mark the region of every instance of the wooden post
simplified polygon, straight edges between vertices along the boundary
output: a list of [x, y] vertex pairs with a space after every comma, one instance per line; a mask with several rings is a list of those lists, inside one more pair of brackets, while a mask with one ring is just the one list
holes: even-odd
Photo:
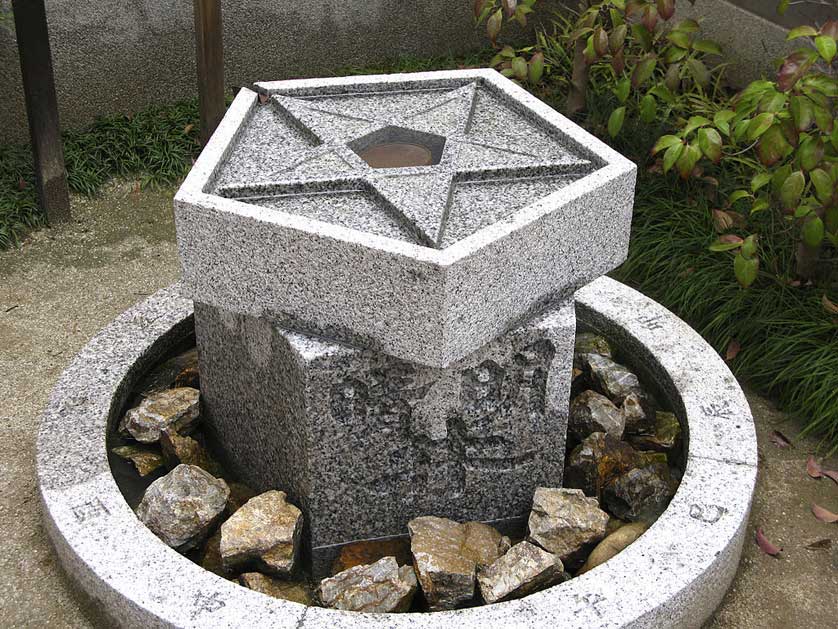
[[223, 48], [221, 5], [221, 0], [193, 0], [196, 41], [196, 52], [199, 98], [201, 137], [201, 143], [205, 145], [223, 117], [225, 112]]
[[22, 77], [40, 205], [45, 210], [49, 223], [55, 223], [70, 220], [69, 194], [63, 152], [44, 0], [13, 0], [12, 4]]

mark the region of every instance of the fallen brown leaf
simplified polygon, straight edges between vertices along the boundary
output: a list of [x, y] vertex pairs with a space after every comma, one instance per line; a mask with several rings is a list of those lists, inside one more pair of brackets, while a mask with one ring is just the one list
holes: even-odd
[[761, 550], [765, 553], [775, 558], [782, 550], [782, 548], [775, 545], [766, 538], [761, 527], [756, 530], [756, 541]]
[[828, 313], [833, 314], [838, 314], [838, 305], [833, 302], [824, 294], [822, 297], [822, 304], [824, 308]]
[[267, 94], [263, 93], [259, 93], [258, 97], [259, 103], [263, 105], [267, 103], [271, 97]]
[[830, 470], [821, 470], [822, 475], [827, 477], [834, 481], [834, 482], [838, 483], [838, 471]]
[[738, 354], [741, 350], [741, 346], [740, 342], [736, 339], [731, 339], [727, 347], [726, 352], [725, 359], [728, 361], [735, 359]]
[[769, 439], [772, 443], [781, 448], [789, 448], [793, 447], [792, 442], [779, 431], [775, 430], [770, 433]]
[[838, 522], [838, 515], [820, 506], [815, 503], [812, 503], [811, 509], [814, 516], [819, 520], [823, 522], [829, 523], [833, 523]]
[[18, 189], [19, 191], [23, 191], [26, 187], [26, 181], [22, 178], [24, 177], [19, 177], [18, 184]]
[[194, 128], [194, 124], [192, 123], [188, 124], [184, 127], [184, 134], [188, 135], [193, 128]]
[[811, 543], [805, 546], [806, 549], [811, 550], [827, 550], [831, 549], [832, 544], [832, 540], [828, 538], [825, 538]]
[[815, 461], [814, 456], [810, 455], [807, 459], [806, 466], [807, 474], [812, 478], [817, 479], [822, 477], [822, 469], [820, 465]]

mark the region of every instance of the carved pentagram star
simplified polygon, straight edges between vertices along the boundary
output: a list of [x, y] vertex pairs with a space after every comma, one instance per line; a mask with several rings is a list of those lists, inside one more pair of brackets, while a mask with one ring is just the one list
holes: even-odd
[[[591, 163], [565, 150], [546, 150], [542, 147], [528, 147], [526, 137], [514, 143], [470, 136], [470, 129], [478, 96], [478, 82], [451, 90], [441, 90], [414, 107], [380, 107], [374, 111], [353, 112], [351, 103], [341, 108], [317, 99], [274, 94], [266, 105], [276, 107], [313, 146], [293, 161], [279, 165], [266, 180], [240, 185], [223, 186], [217, 191], [222, 195], [248, 201], [280, 196], [363, 191], [374, 195], [381, 204], [413, 233], [419, 244], [436, 248], [442, 246], [454, 188], [458, 182], [473, 180], [509, 180], [564, 173], [585, 173], [591, 169]], [[373, 167], [362, 159], [363, 151], [379, 142], [420, 145], [430, 154], [431, 164], [393, 168]]]

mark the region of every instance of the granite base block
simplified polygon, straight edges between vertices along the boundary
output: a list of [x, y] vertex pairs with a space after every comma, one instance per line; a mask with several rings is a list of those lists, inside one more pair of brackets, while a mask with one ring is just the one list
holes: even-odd
[[419, 515], [435, 515], [460, 520], [494, 521], [520, 517], [529, 511], [535, 486], [560, 486], [562, 480], [575, 322], [572, 301], [555, 305], [448, 368], [434, 368], [288, 330], [272, 320], [236, 314], [203, 304], [196, 304], [195, 316], [205, 422], [218, 440], [234, 473], [257, 490], [285, 490], [306, 515], [308, 541], [314, 550], [352, 541], [405, 534], [407, 521]]

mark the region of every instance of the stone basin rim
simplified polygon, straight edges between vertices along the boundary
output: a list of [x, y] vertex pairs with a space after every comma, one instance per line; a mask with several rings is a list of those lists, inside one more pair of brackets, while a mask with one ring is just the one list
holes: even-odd
[[182, 297], [179, 283], [161, 290], [117, 317], [85, 346], [61, 376], [44, 411], [37, 441], [37, 476], [45, 526], [67, 573], [115, 625], [130, 627], [254, 627], [334, 628], [375, 627], [400, 628], [522, 627], [700, 627], [721, 601], [737, 569], [756, 480], [756, 440], [752, 417], [742, 390], [718, 354], [680, 319], [655, 302], [613, 279], [602, 277], [576, 293], [577, 318], [587, 327], [606, 334], [635, 359], [632, 366], [661, 385], [688, 433], [684, 478], [668, 509], [641, 538], [611, 560], [578, 578], [522, 599], [448, 612], [375, 615], [310, 607], [262, 595], [210, 573], [165, 545], [138, 520], [123, 498], [109, 468], [105, 440], [107, 426], [138, 379], [172, 347], [192, 334], [192, 303]]

